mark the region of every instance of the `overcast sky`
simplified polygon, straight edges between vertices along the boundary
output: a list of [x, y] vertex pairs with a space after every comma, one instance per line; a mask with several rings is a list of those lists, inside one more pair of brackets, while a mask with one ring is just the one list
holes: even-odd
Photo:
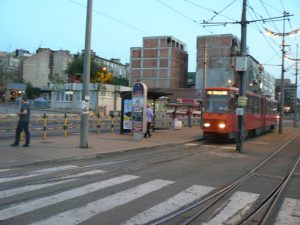
[[[130, 47], [141, 47], [143, 37], [150, 36], [161, 36], [170, 35], [186, 43], [189, 56], [189, 72], [196, 71], [196, 42], [197, 36], [215, 34], [231, 33], [240, 38], [240, 24], [229, 24], [218, 26], [203, 27], [202, 21], [217, 22], [228, 22], [241, 21], [242, 0], [106, 0], [93, 0], [92, 42], [91, 46], [98, 56], [105, 58], [120, 58], [122, 63], [128, 63], [130, 59]], [[33, 54], [38, 47], [49, 48], [53, 50], [69, 50], [72, 54], [84, 49], [86, 13], [87, 0], [0, 0], [0, 51], [13, 51], [18, 48], [27, 49]], [[280, 46], [282, 39], [264, 35], [264, 29], [266, 28], [275, 32], [283, 33], [283, 20], [279, 21], [262, 23], [262, 22], [251, 23], [248, 25], [247, 44], [251, 55], [261, 63], [265, 65], [265, 69], [276, 77], [280, 78], [281, 51]], [[262, 18], [278, 17], [282, 16], [284, 11], [293, 14], [286, 23], [286, 33], [300, 28], [300, 0], [248, 0], [247, 15], [247, 20], [258, 20]], [[292, 58], [296, 58], [296, 44], [300, 42], [300, 34], [286, 38], [287, 50]], [[286, 74], [286, 78], [290, 78], [294, 82], [294, 69], [290, 69]], [[287, 67], [293, 67], [292, 62], [286, 62]]]

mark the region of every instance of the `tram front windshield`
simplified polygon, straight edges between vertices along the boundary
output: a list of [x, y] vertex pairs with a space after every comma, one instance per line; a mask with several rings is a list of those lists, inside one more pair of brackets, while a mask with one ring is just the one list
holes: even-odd
[[227, 113], [228, 111], [228, 92], [226, 91], [221, 91], [223, 92], [217, 91], [219, 92], [213, 91], [208, 91], [206, 94], [206, 104], [205, 111], [209, 113]]

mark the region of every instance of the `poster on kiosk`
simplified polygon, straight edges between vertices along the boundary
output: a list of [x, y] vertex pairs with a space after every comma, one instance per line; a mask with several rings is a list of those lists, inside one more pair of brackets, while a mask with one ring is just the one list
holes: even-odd
[[132, 130], [134, 138], [137, 141], [141, 141], [143, 138], [143, 136], [146, 131], [146, 114], [147, 94], [147, 87], [144, 83], [140, 82], [138, 82], [133, 85], [132, 92]]

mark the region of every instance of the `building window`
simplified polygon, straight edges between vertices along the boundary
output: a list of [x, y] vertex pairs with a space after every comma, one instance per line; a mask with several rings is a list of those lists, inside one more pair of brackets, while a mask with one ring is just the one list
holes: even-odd
[[59, 91], [57, 95], [57, 96], [56, 100], [59, 101], [73, 101], [73, 97], [74, 93], [73, 91]]

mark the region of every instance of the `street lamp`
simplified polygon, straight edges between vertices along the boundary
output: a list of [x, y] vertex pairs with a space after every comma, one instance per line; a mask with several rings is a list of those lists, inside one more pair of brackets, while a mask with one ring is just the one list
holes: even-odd
[[298, 33], [300, 33], [300, 28], [290, 32], [285, 33], [285, 23], [286, 17], [290, 16], [288, 12], [284, 11], [283, 16], [283, 32], [281, 33], [274, 32], [270, 30], [266, 29], [266, 31], [268, 35], [272, 35], [276, 37], [282, 37], [282, 59], [281, 70], [281, 74], [280, 93], [281, 91], [280, 100], [280, 105], [279, 109], [280, 113], [279, 122], [279, 134], [283, 133], [282, 132], [283, 111], [284, 103], [284, 83], [285, 61], [284, 62], [285, 54], [285, 37], [291, 35]]

